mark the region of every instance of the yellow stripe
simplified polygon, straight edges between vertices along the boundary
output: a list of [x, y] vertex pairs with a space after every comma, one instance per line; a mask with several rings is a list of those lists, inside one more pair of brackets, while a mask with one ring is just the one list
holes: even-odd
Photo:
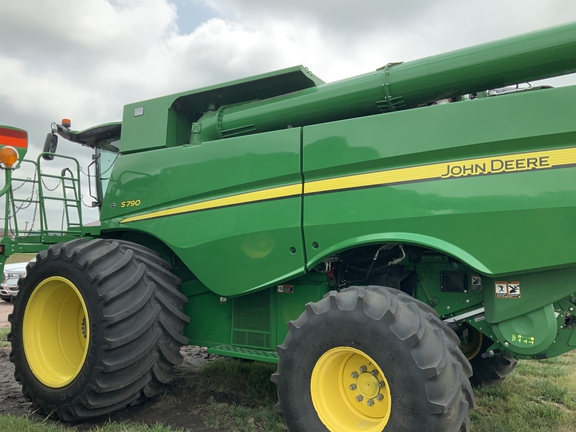
[[[445, 179], [514, 172], [520, 172], [558, 167], [576, 164], [576, 148], [566, 148], [562, 149], [533, 152], [455, 161], [368, 173], [308, 182], [304, 183], [304, 194], [311, 194], [366, 187], [379, 186], [417, 181]], [[222, 207], [301, 195], [302, 191], [302, 184], [295, 184], [214, 199], [169, 209], [126, 218], [120, 222], [125, 223]]]
[[568, 165], [576, 164], [576, 148], [563, 149], [506, 155], [502, 156], [463, 160], [383, 171], [308, 182], [304, 186], [304, 194], [310, 194], [364, 187], [379, 186], [416, 181], [454, 178], [513, 172], [519, 172], [542, 169], [548, 169]]
[[215, 199], [205, 201], [178, 207], [127, 218], [120, 222], [125, 223], [179, 214], [240, 204], [250, 203], [272, 199], [283, 198], [301, 195], [302, 189], [302, 184], [290, 185], [236, 195]]

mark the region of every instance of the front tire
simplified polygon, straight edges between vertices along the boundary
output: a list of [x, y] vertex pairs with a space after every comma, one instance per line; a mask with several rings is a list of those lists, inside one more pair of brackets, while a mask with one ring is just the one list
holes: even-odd
[[183, 333], [183, 326], [190, 320], [181, 312], [187, 298], [179, 292], [180, 280], [171, 273], [171, 267], [154, 252], [138, 245], [123, 241], [102, 239], [92, 240], [80, 239], [55, 245], [37, 255], [36, 261], [29, 264], [27, 276], [21, 283], [17, 302], [9, 319], [13, 327], [8, 337], [12, 345], [10, 359], [15, 365], [15, 377], [22, 385], [22, 392], [49, 415], [54, 414], [66, 421], [85, 419], [111, 413], [159, 393], [171, 379], [173, 366], [181, 363], [180, 347], [188, 342]]
[[477, 354], [473, 358], [469, 359], [473, 370], [473, 375], [469, 378], [473, 387], [491, 387], [499, 384], [517, 367], [518, 360], [508, 353], [503, 352], [491, 357], [483, 358], [481, 354], [486, 352], [494, 342], [485, 335], [480, 334], [482, 341], [481, 348]]
[[417, 430], [450, 432], [467, 431], [469, 427], [468, 410], [474, 406], [474, 398], [468, 378], [471, 374], [471, 368], [459, 349], [459, 340], [451, 330], [439, 320], [434, 310], [396, 289], [372, 287], [352, 287], [338, 292], [331, 292], [318, 302], [308, 304], [304, 313], [295, 321], [289, 322], [289, 332], [283, 344], [276, 349], [280, 358], [277, 372], [271, 377], [278, 387], [277, 411], [284, 416], [290, 431], [375, 432], [379, 431], [410, 432]]

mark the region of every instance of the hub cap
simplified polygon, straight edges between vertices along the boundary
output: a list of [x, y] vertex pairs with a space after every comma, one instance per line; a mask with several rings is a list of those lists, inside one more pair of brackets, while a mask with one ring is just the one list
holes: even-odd
[[311, 395], [314, 406], [321, 420], [330, 431], [352, 432], [361, 430], [371, 432], [382, 431], [389, 419], [391, 411], [391, 402], [390, 388], [382, 370], [370, 357], [361, 351], [350, 347], [336, 347], [323, 354], [317, 362], [313, 370], [311, 378]]

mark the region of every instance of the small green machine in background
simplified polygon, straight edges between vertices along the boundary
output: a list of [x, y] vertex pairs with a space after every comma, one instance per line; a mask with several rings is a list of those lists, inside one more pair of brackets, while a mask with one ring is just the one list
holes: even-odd
[[[576, 86], [557, 88], [522, 83], [576, 72], [576, 23], [405, 63], [392, 63], [368, 74], [327, 84], [301, 66], [127, 105], [121, 121], [74, 132], [69, 121], [53, 125], [37, 161], [24, 160], [28, 135], [20, 129], [0, 126], [0, 157], [5, 173], [6, 210], [1, 262], [16, 252], [37, 252], [21, 283], [11, 320], [12, 359], [24, 393], [45, 411], [66, 420], [80, 420], [110, 413], [160, 393], [172, 377], [173, 366], [181, 363], [180, 346], [190, 344], [208, 347], [210, 353], [277, 363], [278, 408], [291, 431], [468, 431], [468, 411], [475, 406], [472, 385], [495, 385], [514, 369], [517, 359], [546, 359], [576, 349]], [[93, 206], [100, 208], [100, 224], [87, 224], [82, 220], [80, 169], [75, 159], [57, 153], [58, 136], [95, 149], [89, 171]], [[72, 164], [57, 175], [48, 174], [48, 163]], [[31, 227], [20, 218], [27, 208], [34, 210]], [[60, 227], [53, 226], [55, 207], [61, 208]], [[15, 175], [28, 164], [34, 178]], [[30, 198], [18, 197], [22, 187], [29, 188]]]

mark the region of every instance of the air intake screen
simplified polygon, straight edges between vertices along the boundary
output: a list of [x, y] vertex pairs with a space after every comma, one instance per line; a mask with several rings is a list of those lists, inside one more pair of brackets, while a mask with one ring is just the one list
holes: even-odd
[[244, 346], [258, 348], [270, 348], [270, 290], [264, 290], [258, 293], [234, 299], [233, 318], [232, 341], [234, 345]]

